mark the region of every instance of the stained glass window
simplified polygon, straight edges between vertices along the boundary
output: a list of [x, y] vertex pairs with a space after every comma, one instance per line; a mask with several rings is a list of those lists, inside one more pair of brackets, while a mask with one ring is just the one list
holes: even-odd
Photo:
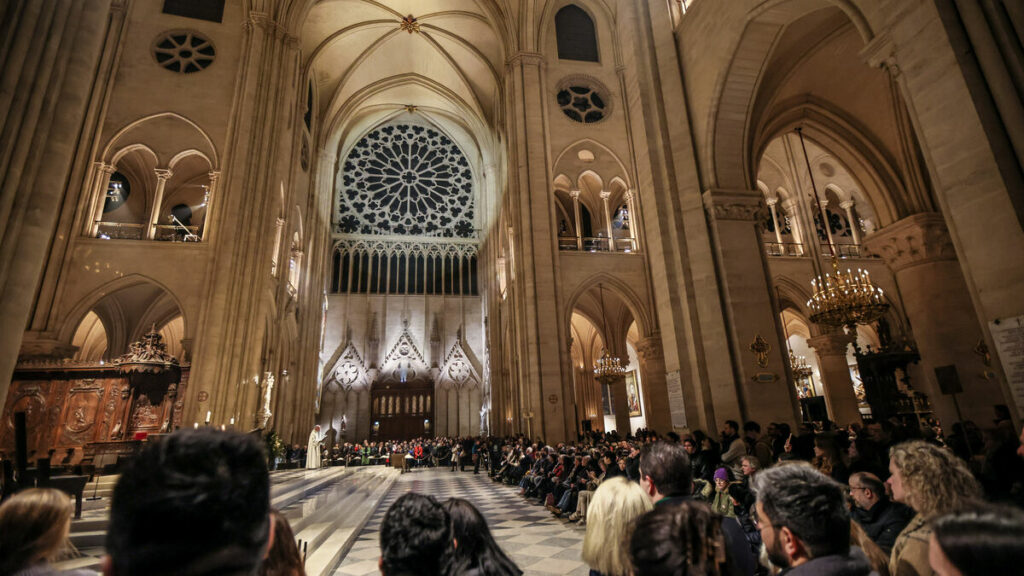
[[371, 131], [353, 147], [343, 165], [338, 203], [338, 232], [349, 234], [414, 235], [418, 236], [472, 238], [476, 237], [472, 177], [468, 160], [451, 139], [436, 129], [416, 124], [391, 124]]

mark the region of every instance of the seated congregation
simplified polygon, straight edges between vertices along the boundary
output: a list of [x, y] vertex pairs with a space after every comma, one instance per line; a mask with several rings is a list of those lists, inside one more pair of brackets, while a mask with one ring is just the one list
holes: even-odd
[[[945, 446], [917, 439], [896, 441], [905, 431], [889, 427], [824, 434], [808, 430], [795, 437], [776, 424], [763, 437], [756, 422], [746, 423], [742, 439], [738, 424], [729, 421], [720, 448], [704, 435], [660, 438], [651, 432], [624, 439], [596, 434], [578, 443], [550, 446], [521, 437], [443, 440], [446, 447], [468, 445], [470, 462], [483, 467], [494, 480], [520, 486], [520, 495], [587, 527], [581, 554], [593, 574], [620, 576], [787, 574], [791, 575], [1004, 575], [1024, 563], [1024, 513], [1011, 504], [984, 499], [982, 485], [964, 462]], [[103, 569], [104, 575], [304, 575], [302, 559], [286, 519], [271, 509], [266, 453], [258, 438], [214, 429], [181, 430], [149, 445], [127, 465], [113, 493]], [[484, 517], [472, 502], [454, 497], [444, 501], [410, 491], [394, 502], [382, 518], [379, 572], [386, 575], [519, 575], [523, 572], [495, 541]], [[65, 550], [72, 508], [66, 495], [39, 487], [18, 492], [0, 506], [0, 576], [57, 574], [48, 564]], [[843, 458], [831, 446], [847, 442], [857, 457]], [[1023, 458], [1015, 453], [1018, 472]]]

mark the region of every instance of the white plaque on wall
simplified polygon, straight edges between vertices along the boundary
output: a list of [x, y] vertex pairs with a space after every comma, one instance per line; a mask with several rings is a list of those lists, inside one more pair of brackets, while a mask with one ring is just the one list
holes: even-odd
[[666, 373], [666, 380], [671, 418], [672, 425], [674, 429], [681, 429], [687, 427], [687, 420], [685, 410], [685, 405], [681, 382], [681, 377], [679, 369]]
[[1000, 361], [1007, 379], [1008, 386], [1020, 413], [1024, 414], [1024, 316], [1018, 316], [1013, 318], [1002, 319], [998, 321], [989, 322], [989, 326]]

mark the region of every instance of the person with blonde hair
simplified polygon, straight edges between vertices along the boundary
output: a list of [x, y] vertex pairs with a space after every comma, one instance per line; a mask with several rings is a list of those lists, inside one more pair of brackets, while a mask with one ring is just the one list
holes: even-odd
[[[16, 494], [0, 506], [0, 576], [46, 576], [60, 572], [48, 565], [71, 547], [68, 538], [73, 510], [69, 496], [58, 490], [47, 488], [31, 488]], [[92, 572], [77, 570], [61, 574], [86, 575]]]
[[604, 576], [631, 576], [633, 572], [631, 563], [629, 546], [634, 528], [638, 519], [653, 508], [653, 504], [641, 486], [620, 476], [605, 480], [595, 491], [589, 506], [587, 528], [581, 555], [584, 562], [588, 564], [592, 570]]
[[890, 448], [890, 477], [887, 482], [894, 500], [910, 506], [917, 514], [897, 537], [890, 557], [890, 575], [895, 576], [913, 576], [932, 573], [929, 563], [929, 542], [932, 530], [930, 524], [936, 517], [973, 506], [981, 497], [980, 485], [961, 460], [948, 450], [922, 441], [908, 441]]

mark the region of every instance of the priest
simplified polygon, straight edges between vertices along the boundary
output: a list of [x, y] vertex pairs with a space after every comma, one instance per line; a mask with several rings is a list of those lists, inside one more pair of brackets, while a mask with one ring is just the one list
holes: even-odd
[[321, 444], [325, 438], [325, 434], [321, 433], [321, 427], [317, 424], [310, 434], [307, 447], [306, 460], [306, 469], [319, 469], [321, 462]]

